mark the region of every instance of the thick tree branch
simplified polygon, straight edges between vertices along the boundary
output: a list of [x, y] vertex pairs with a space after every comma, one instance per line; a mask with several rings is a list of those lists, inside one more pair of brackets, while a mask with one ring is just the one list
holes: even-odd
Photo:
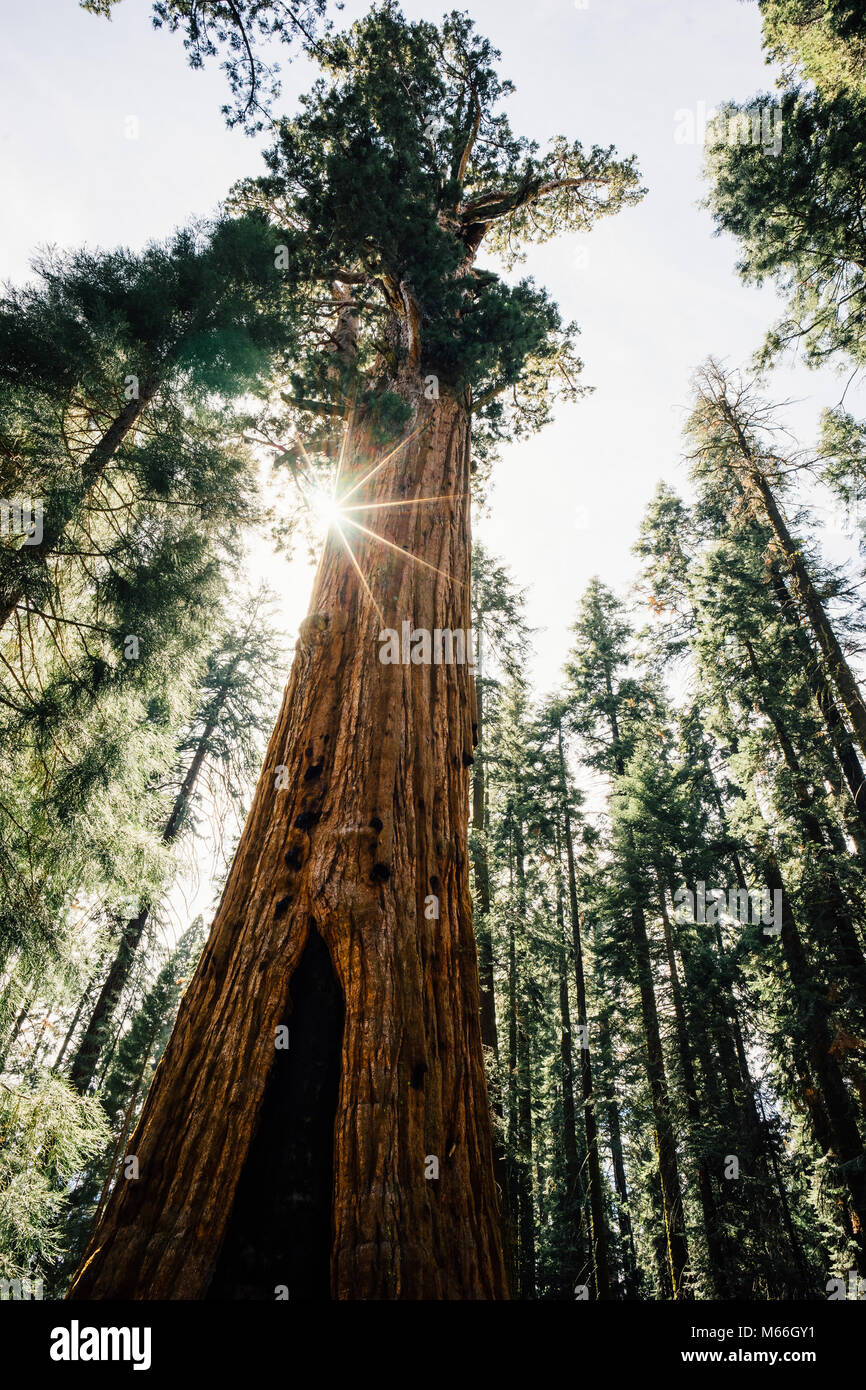
[[593, 177], [583, 176], [542, 181], [536, 180], [524, 184], [513, 190], [498, 190], [473, 198], [459, 210], [460, 222], [466, 227], [480, 223], [486, 224], [509, 215], [522, 207], [530, 205], [546, 195], [563, 190], [605, 185], [609, 180], [600, 176]]
[[462, 186], [465, 176], [466, 169], [479, 131], [482, 117], [481, 106], [474, 88], [472, 94], [475, 107], [475, 116], [459, 162], [456, 175], [458, 183]]
[[284, 394], [282, 398], [286, 404], [294, 408], [329, 417], [342, 415], [343, 411], [338, 405], [302, 398], [292, 397]]

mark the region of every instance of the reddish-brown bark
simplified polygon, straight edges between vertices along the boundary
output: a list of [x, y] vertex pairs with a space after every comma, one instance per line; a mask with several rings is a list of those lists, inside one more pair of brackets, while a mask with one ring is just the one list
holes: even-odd
[[[382, 615], [381, 621], [338, 534], [328, 538], [282, 706], [249, 815], [208, 942], [128, 1151], [139, 1158], [140, 1179], [118, 1181], [71, 1292], [71, 1298], [204, 1298], [209, 1289], [275, 1057], [275, 1030], [285, 1016], [290, 983], [313, 928], [326, 944], [345, 1008], [333, 1151], [331, 1296], [340, 1299], [506, 1298], [479, 1017], [479, 990], [467, 861], [468, 771], [473, 749], [473, 688], [468, 665], [383, 665], [378, 637], [381, 627], [469, 628], [469, 431], [466, 404], [445, 393], [436, 401], [420, 398], [412, 438], [352, 496], [351, 505], [447, 495], [450, 501], [352, 514], [395, 546], [396, 551], [346, 525], [345, 532]], [[341, 491], [386, 455], [357, 423]], [[425, 1158], [439, 1159], [439, 1181], [425, 1177]], [[284, 791], [275, 786], [279, 766], [286, 767]]]

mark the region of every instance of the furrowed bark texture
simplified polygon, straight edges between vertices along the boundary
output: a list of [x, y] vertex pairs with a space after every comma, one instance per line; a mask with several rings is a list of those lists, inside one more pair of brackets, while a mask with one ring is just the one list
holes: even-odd
[[[339, 535], [332, 533], [326, 545], [283, 704], [210, 938], [128, 1150], [139, 1158], [140, 1180], [118, 1182], [69, 1296], [76, 1298], [206, 1298], [275, 1058], [275, 1030], [285, 1017], [291, 978], [314, 928], [324, 941], [344, 1002], [340, 1082], [334, 1118], [330, 1296], [339, 1299], [462, 1299], [506, 1297], [479, 1018], [479, 988], [467, 864], [468, 767], [472, 760], [474, 694], [468, 665], [382, 664], [380, 628], [469, 629], [469, 428], [465, 404], [447, 395], [419, 403], [414, 436], [356, 491], [347, 505], [448, 496], [448, 501], [351, 513], [396, 549], [343, 522], [344, 531], [381, 613], [380, 618]], [[342, 494], [387, 455], [357, 424], [339, 488]], [[424, 1177], [427, 1156], [439, 1158], [439, 1180]], [[260, 1297], [272, 1300], [280, 1271], [275, 1269]]]

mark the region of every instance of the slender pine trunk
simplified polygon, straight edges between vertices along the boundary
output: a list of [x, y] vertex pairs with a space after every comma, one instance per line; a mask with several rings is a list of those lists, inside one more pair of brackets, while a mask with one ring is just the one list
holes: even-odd
[[774, 560], [768, 567], [770, 580], [779, 610], [787, 620], [792, 639], [809, 672], [810, 685], [853, 804], [852, 835], [861, 854], [866, 846], [866, 776], [851, 735], [840, 712], [831, 687], [817, 658], [788, 591], [778, 564]]
[[[587, 1263], [583, 1211], [584, 1197], [580, 1174], [580, 1155], [577, 1135], [574, 1090], [575, 1079], [572, 1040], [572, 1030], [565, 948], [563, 944], [558, 957], [558, 978], [560, 1021], [560, 1068], [562, 1099], [562, 1142], [567, 1214], [572, 1237], [574, 1256], [563, 1278], [564, 1297], [574, 1297], [572, 1286], [592, 1263], [591, 1257]], [[558, 939], [564, 941], [564, 918], [561, 885], [558, 881], [556, 902]]]
[[476, 745], [475, 760], [472, 771], [472, 825], [473, 869], [477, 910], [476, 933], [478, 948], [482, 1040], [485, 1047], [490, 1048], [495, 1058], [499, 1056], [495, 1000], [494, 966], [490, 919], [491, 899], [486, 816], [486, 785], [484, 759], [484, 742], [483, 628], [479, 622], [477, 634], [478, 652], [475, 675], [476, 713]]
[[799, 1046], [806, 1059], [820, 1106], [806, 1097], [820, 1146], [831, 1151], [836, 1161], [839, 1179], [847, 1191], [851, 1214], [852, 1233], [866, 1269], [866, 1150], [855, 1117], [852, 1101], [832, 1049], [833, 1038], [825, 989], [809, 962], [797, 922], [773, 853], [766, 847], [764, 853], [766, 879], [769, 887], [782, 893], [782, 916], [781, 945], [792, 987], [799, 1037]]
[[[517, 1150], [518, 1154], [517, 1185], [519, 1236], [518, 1273], [522, 1299], [534, 1299], [536, 1295], [536, 1270], [535, 1215], [533, 1177], [532, 1073], [531, 1024], [526, 996], [522, 988], [522, 970], [516, 960], [516, 989]], [[517, 815], [514, 826], [514, 848], [519, 920], [526, 922], [525, 856], [522, 820]]]
[[653, 980], [649, 942], [643, 908], [635, 900], [631, 909], [632, 937], [636, 963], [646, 1050], [646, 1064], [654, 1122], [665, 1235], [667, 1264], [669, 1268], [674, 1300], [686, 1297], [685, 1278], [689, 1255], [685, 1229], [678, 1161]]
[[[790, 776], [800, 820], [806, 839], [813, 845], [820, 874], [820, 893], [810, 893], [812, 908], [810, 915], [813, 932], [820, 928], [829, 939], [829, 945], [834, 952], [860, 1018], [866, 1021], [866, 959], [839, 883], [827, 862], [828, 840], [821, 823], [813, 809], [814, 798], [786, 728], [777, 711], [771, 698], [761, 698], [764, 711], [772, 724]], [[744, 638], [744, 644], [755, 680], [763, 697], [763, 686], [757, 658], [750, 642]]]
[[850, 721], [861, 755], [866, 756], [866, 704], [803, 559], [801, 550], [790, 533], [767, 480], [734, 413], [725, 399], [719, 402], [723, 413], [734, 430], [743, 464], [739, 471], [742, 482], [756, 503], [756, 510], [766, 518], [790, 574], [792, 592], [807, 620], [824, 661], [827, 674], [837, 690]]
[[[119, 1000], [128, 983], [150, 915], [150, 908], [145, 905], [123, 928], [120, 944], [71, 1062], [69, 1072], [70, 1083], [82, 1094], [87, 1090], [95, 1074]], [[162, 844], [170, 844], [175, 839], [184, 820], [227, 694], [229, 676], [214, 703], [212, 714], [197, 743], [195, 753], [186, 772], [161, 836]]]
[[568, 886], [579, 1029], [581, 1092], [583, 1103], [587, 1152], [595, 1292], [598, 1299], [609, 1299], [611, 1295], [609, 1265], [609, 1238], [604, 1206], [604, 1193], [601, 1170], [597, 1119], [595, 1108], [591, 1051], [589, 1044], [589, 1027], [573, 836], [568, 801], [569, 792], [561, 724], [558, 729], [558, 752], [561, 786], [561, 805], [567, 864]]
[[[487, 794], [485, 771], [483, 653], [483, 623], [480, 619], [477, 623], [477, 654], [475, 676], [476, 723], [475, 730], [475, 759], [472, 770], [472, 819], [471, 823], [475, 896], [475, 932], [478, 950], [481, 1034], [483, 1046], [489, 1049], [498, 1064], [499, 1045], [496, 1009], [488, 841]], [[505, 1150], [502, 1099], [493, 1099], [492, 1110], [497, 1122], [493, 1130], [494, 1170], [502, 1216], [503, 1251], [508, 1274], [509, 1288], [514, 1291], [516, 1274], [514, 1263], [515, 1234], [511, 1218], [511, 1198], [509, 1194], [509, 1171]]]
[[14, 1046], [23, 1027], [31, 1006], [36, 997], [36, 987], [32, 985], [27, 988], [23, 1003], [14, 1021], [11, 1029], [5, 1041], [0, 1058], [0, 1070], [4, 1067], [10, 1052]]
[[712, 1297], [725, 1298], [730, 1294], [726, 1272], [727, 1263], [710, 1171], [701, 1141], [702, 1117], [688, 1027], [676, 959], [672, 925], [668, 911], [663, 880], [657, 868], [660, 909], [673, 1005], [678, 1052], [692, 1137], [699, 1200], [701, 1208], [708, 1258]]
[[[629, 873], [632, 902], [630, 914], [632, 940], [639, 991], [646, 1053], [646, 1065], [654, 1123], [665, 1241], [665, 1265], [671, 1284], [673, 1299], [679, 1300], [687, 1296], [685, 1277], [689, 1257], [675, 1139], [673, 1129], [667, 1080], [652, 973], [650, 946], [642, 900], [642, 885], [633, 865]], [[608, 667], [605, 674], [610, 713], [611, 755], [617, 779], [625, 774], [611, 673]], [[627, 837], [629, 859], [634, 856], [634, 837], [629, 829]]]
[[[630, 1210], [630, 1201], [624, 1155], [619, 1109], [613, 1087], [615, 1070], [612, 1039], [605, 1009], [601, 1008], [598, 1019], [599, 1049], [602, 1077], [607, 1079], [609, 1097], [604, 1107], [607, 1123], [614, 1183], [617, 1200], [617, 1219], [619, 1230], [623, 1277], [623, 1294], [626, 1299], [637, 1298], [639, 1287], [639, 1275]], [[603, 994], [603, 981], [599, 980], [600, 988]]]
[[[127, 402], [109, 427], [85, 459], [81, 467], [82, 484], [79, 501], [79, 506], [96, 485], [120, 446], [132, 430], [159, 388], [159, 381], [145, 385], [141, 390], [138, 398]], [[42, 538], [38, 546], [29, 548], [32, 553], [46, 556], [55, 550], [76, 514], [75, 508], [54, 506], [44, 518]], [[15, 567], [0, 592], [0, 629], [1, 631], [25, 596], [19, 569]]]

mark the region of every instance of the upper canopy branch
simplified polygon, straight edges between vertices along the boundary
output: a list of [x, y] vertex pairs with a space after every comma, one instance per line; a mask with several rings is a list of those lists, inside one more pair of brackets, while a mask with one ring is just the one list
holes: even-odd
[[570, 189], [593, 186], [602, 186], [610, 182], [604, 176], [584, 176], [546, 180], [534, 180], [510, 190], [502, 189], [480, 195], [470, 200], [459, 211], [460, 222], [466, 227], [481, 222], [488, 223], [506, 216], [520, 208], [528, 205], [549, 194]]
[[480, 129], [482, 118], [482, 109], [477, 94], [473, 87], [474, 118], [459, 161], [456, 172], [457, 183], [462, 186], [472, 151]]

